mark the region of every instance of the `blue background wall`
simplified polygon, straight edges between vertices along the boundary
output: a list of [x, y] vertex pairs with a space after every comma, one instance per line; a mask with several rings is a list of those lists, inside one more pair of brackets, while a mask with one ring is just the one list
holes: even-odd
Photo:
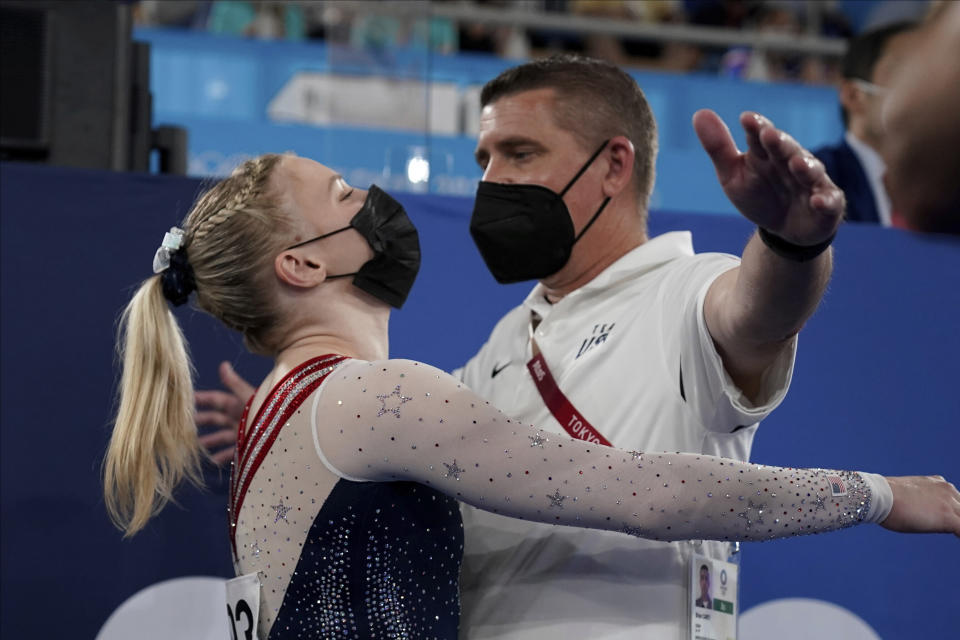
[[[113, 610], [139, 589], [164, 579], [186, 575], [228, 575], [231, 570], [226, 539], [226, 478], [214, 468], [207, 469], [208, 491], [182, 490], [181, 508], [170, 507], [142, 533], [127, 542], [107, 523], [97, 474], [107, 439], [117, 370], [113, 358], [113, 326], [136, 281], [149, 275], [152, 256], [166, 229], [179, 222], [201, 186], [197, 180], [0, 164], [0, 329], [0, 487], [1, 636], [5, 638], [92, 637]], [[754, 460], [773, 464], [866, 469], [888, 474], [938, 473], [960, 480], [960, 395], [957, 390], [960, 247], [957, 241], [850, 225], [837, 236], [835, 277], [821, 309], [803, 332], [794, 385], [784, 405], [763, 425], [755, 441]], [[870, 526], [830, 535], [745, 545], [743, 608], [782, 596], [814, 597], [838, 603], [866, 619], [886, 639], [943, 638], [954, 628], [958, 542], [949, 536], [909, 537]], [[524, 297], [528, 285], [498, 286], [485, 269], [468, 236], [469, 198], [406, 195], [401, 197], [422, 233], [423, 269], [406, 307], [395, 315], [391, 327], [393, 356], [417, 358], [451, 370], [478, 349], [497, 317]], [[201, 388], [215, 386], [218, 360], [229, 359], [248, 377], [264, 373], [266, 362], [244, 354], [240, 340], [201, 313], [185, 309], [177, 312], [192, 347]], [[653, 213], [652, 232], [692, 228], [697, 250], [739, 253], [752, 229], [744, 220], [731, 217]], [[712, 181], [712, 174], [689, 176], [696, 183]]]

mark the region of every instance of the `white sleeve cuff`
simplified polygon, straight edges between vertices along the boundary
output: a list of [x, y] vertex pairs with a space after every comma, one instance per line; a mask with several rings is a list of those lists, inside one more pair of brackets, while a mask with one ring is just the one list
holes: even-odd
[[859, 472], [864, 481], [869, 487], [871, 491], [871, 501], [869, 510], [864, 519], [864, 522], [881, 523], [888, 517], [893, 505], [893, 497], [892, 490], [886, 478], [881, 475], [863, 472]]

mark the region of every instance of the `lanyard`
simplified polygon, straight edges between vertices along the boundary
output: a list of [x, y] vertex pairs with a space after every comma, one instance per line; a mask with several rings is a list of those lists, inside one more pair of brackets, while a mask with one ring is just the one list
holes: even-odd
[[534, 356], [527, 364], [534, 382], [547, 407], [564, 430], [573, 437], [586, 441], [608, 446], [613, 446], [602, 434], [593, 427], [585, 417], [580, 413], [559, 388], [542, 354], [536, 344], [531, 340]]

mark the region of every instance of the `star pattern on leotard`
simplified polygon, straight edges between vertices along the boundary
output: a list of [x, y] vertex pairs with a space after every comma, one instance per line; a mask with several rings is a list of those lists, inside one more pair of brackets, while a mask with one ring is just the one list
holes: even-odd
[[814, 501], [815, 507], [814, 512], [818, 511], [822, 509], [826, 510], [825, 501], [825, 497], [818, 493]]
[[284, 505], [282, 499], [279, 504], [270, 506], [271, 509], [275, 510], [275, 518], [274, 522], [275, 524], [281, 520], [281, 519], [289, 523], [286, 516], [288, 512], [292, 510], [292, 507], [288, 507]]
[[539, 432], [534, 436], [527, 436], [531, 441], [530, 447], [538, 447], [543, 448], [543, 443], [549, 440], [543, 437]]
[[[381, 401], [381, 407], [377, 413], [377, 417], [380, 417], [387, 413], [393, 413], [399, 420], [400, 416], [400, 407], [405, 403], [413, 399], [412, 398], [401, 395], [401, 386], [397, 385], [391, 394], [378, 394], [377, 399]], [[396, 406], [387, 408], [387, 400], [396, 396], [398, 400]]]
[[563, 510], [563, 502], [567, 497], [559, 493], [559, 489], [556, 489], [554, 495], [546, 494], [546, 496], [550, 502], [549, 508], [557, 507]]
[[456, 459], [455, 458], [452, 464], [444, 463], [442, 464], [448, 469], [445, 477], [449, 478], [452, 477], [457, 480], [461, 479], [460, 478], [460, 474], [466, 471], [457, 465]]
[[[764, 524], [764, 521], [762, 517], [765, 505], [755, 505], [752, 500], [749, 500], [747, 508], [742, 512], [738, 514], [738, 517], [743, 518], [746, 522], [746, 528], [749, 529], [753, 523]], [[750, 511], [756, 511], [756, 517], [751, 518]]]

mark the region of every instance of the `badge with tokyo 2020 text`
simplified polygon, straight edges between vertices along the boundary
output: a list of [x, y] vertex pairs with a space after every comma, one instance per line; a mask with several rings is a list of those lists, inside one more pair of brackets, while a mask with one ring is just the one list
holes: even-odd
[[738, 565], [696, 554], [690, 558], [689, 568], [690, 572], [689, 581], [690, 640], [736, 640], [737, 633], [738, 597]]

